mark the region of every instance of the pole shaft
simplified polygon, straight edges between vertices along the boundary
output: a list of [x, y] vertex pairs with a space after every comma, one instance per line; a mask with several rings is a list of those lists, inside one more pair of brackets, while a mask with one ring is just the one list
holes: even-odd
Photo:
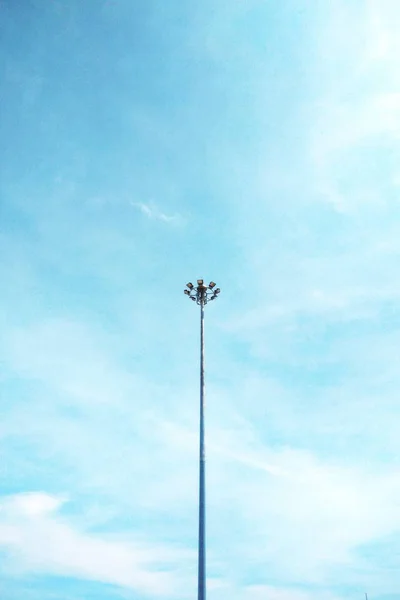
[[204, 303], [201, 301], [200, 322], [200, 436], [199, 459], [199, 518], [198, 561], [198, 600], [206, 600], [206, 587], [205, 583], [206, 577], [206, 570], [205, 557], [206, 551], [205, 528], [206, 523], [205, 512], [205, 454], [204, 425], [205, 399], [204, 368]]

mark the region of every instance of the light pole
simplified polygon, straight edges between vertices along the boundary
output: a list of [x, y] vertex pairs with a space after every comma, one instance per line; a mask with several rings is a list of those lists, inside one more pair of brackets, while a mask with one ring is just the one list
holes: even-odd
[[205, 505], [205, 425], [204, 419], [205, 415], [205, 397], [204, 393], [205, 389], [204, 378], [204, 308], [207, 303], [217, 298], [220, 290], [213, 281], [207, 287], [202, 279], [198, 279], [196, 288], [192, 283], [188, 283], [184, 292], [189, 298], [200, 306], [200, 418], [199, 435], [200, 439], [199, 454], [199, 526], [198, 549], [198, 600], [206, 600], [206, 545], [205, 526], [206, 522]]

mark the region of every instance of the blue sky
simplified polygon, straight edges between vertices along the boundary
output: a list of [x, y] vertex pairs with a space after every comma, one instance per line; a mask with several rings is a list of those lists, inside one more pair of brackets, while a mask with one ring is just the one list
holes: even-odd
[[201, 277], [217, 281], [223, 293], [207, 310], [208, 593], [210, 600], [348, 600], [352, 599], [393, 600], [400, 594], [399, 348], [400, 162], [400, 9], [397, 0], [206, 0], [200, 4], [187, 0], [1, 0], [0, 7], [1, 121], [0, 270], [1, 274], [0, 593], [2, 600], [84, 600], [189, 599], [196, 595], [198, 356], [198, 313], [182, 294], [185, 282]]

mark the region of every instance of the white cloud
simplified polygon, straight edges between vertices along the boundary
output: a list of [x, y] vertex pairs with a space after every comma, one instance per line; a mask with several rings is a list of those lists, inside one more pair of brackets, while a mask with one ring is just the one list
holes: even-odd
[[21, 494], [11, 498], [10, 500], [3, 505], [3, 510], [5, 509], [11, 512], [14, 511], [19, 514], [30, 517], [44, 515], [54, 512], [61, 507], [64, 502], [62, 498], [55, 497], [45, 493], [35, 492]]
[[326, 593], [320, 591], [316, 592], [308, 592], [298, 591], [294, 589], [274, 587], [267, 585], [252, 585], [246, 587], [243, 591], [243, 598], [246, 600], [310, 600], [318, 599], [323, 600], [334, 600], [334, 596], [332, 594]]
[[181, 562], [187, 559], [187, 552], [161, 547], [150, 547], [142, 542], [138, 544], [131, 541], [122, 540], [78, 530], [57, 514], [57, 507], [63, 503], [61, 499], [45, 493], [32, 493], [3, 498], [0, 507], [0, 545], [8, 549], [20, 569], [30, 572], [56, 574], [103, 582], [133, 589], [138, 593], [159, 597], [180, 594], [181, 585], [173, 571], [179, 571]]
[[[316, 50], [316, 69], [319, 74], [318, 98], [315, 103], [313, 132], [310, 147], [316, 185], [319, 192], [338, 210], [345, 213], [358, 211], [370, 203], [380, 205], [388, 201], [380, 190], [382, 185], [378, 177], [373, 183], [368, 177], [369, 163], [363, 163], [366, 151], [374, 152], [376, 158], [389, 147], [397, 154], [397, 142], [400, 136], [400, 47], [397, 33], [400, 19], [397, 2], [369, 1], [355, 7], [345, 2], [338, 2], [325, 13]], [[389, 176], [385, 172], [386, 183], [393, 183], [399, 173], [392, 172]]]
[[[260, 439], [247, 422], [235, 427], [232, 418], [236, 399], [232, 393], [229, 409], [220, 408], [218, 425], [213, 421], [209, 428], [209, 472], [208, 477], [210, 492], [208, 500], [211, 514], [222, 516], [228, 507], [231, 514], [235, 514], [235, 529], [241, 533], [230, 535], [229, 528], [224, 532], [226, 560], [250, 562], [254, 565], [262, 565], [269, 574], [289, 580], [321, 585], [330, 579], [332, 572], [339, 567], [356, 569], [359, 564], [358, 552], [360, 548], [400, 531], [400, 520], [397, 508], [400, 498], [400, 476], [395, 466], [389, 466], [384, 470], [375, 464], [369, 468], [343, 458], [333, 461], [321, 458], [315, 453], [294, 448], [273, 448]], [[177, 444], [183, 453], [192, 451], [196, 439], [190, 439], [176, 424], [168, 429], [172, 444]], [[221, 426], [223, 413], [226, 427]], [[255, 397], [248, 397], [250, 403]]]
[[144, 215], [150, 219], [160, 221], [171, 224], [181, 224], [183, 221], [182, 216], [178, 214], [172, 215], [168, 215], [161, 211], [153, 202], [147, 203], [139, 203], [131, 202], [131, 205], [140, 211]]
[[15, 328], [7, 341], [8, 364], [25, 377], [49, 386], [55, 386], [57, 391], [68, 395], [69, 402], [101, 404], [112, 402], [115, 406], [124, 399], [126, 391], [132, 387], [133, 379], [127, 373], [116, 367], [100, 349], [101, 342], [87, 326], [77, 321], [59, 318], [57, 319], [47, 319], [23, 329]]
[[[302, 398], [294, 398], [273, 382], [248, 380], [244, 370], [236, 376], [242, 382], [223, 393], [211, 389], [212, 400], [208, 409], [209, 503], [214, 540], [223, 540], [224, 554], [217, 559], [216, 546], [210, 546], [210, 560], [223, 580], [232, 578], [230, 563], [259, 564], [263, 569], [292, 581], [324, 583], [337, 566], [358, 566], [357, 551], [363, 545], [372, 543], [400, 530], [397, 505], [400, 500], [400, 479], [395, 469], [389, 466], [383, 471], [373, 463], [369, 468], [345, 456], [334, 461], [319, 456], [318, 450], [301, 451], [303, 440], [338, 421], [336, 435], [341, 436], [341, 420], [347, 413], [336, 411], [339, 391], [332, 390], [323, 405], [299, 407]], [[154, 517], [168, 513], [168, 521], [150, 530], [156, 547], [166, 533], [186, 541], [188, 530], [195, 529], [194, 515], [197, 498], [197, 452], [196, 403], [182, 404], [188, 393], [184, 388], [159, 391], [143, 378], [138, 388], [124, 369], [117, 369], [95, 334], [70, 322], [53, 321], [10, 336], [6, 354], [13, 369], [41, 381], [47, 389], [40, 401], [10, 410], [2, 423], [5, 433], [22, 436], [50, 461], [54, 456], [69, 472], [68, 484], [84, 491], [96, 492], [99, 503], [111, 504], [115, 513], [138, 515], [149, 510]], [[96, 558], [94, 564], [83, 561], [82, 575], [131, 587], [133, 582], [125, 573], [135, 570], [136, 558], [131, 545], [81, 532], [66, 523], [56, 512], [61, 506], [61, 498], [38, 493], [14, 496], [11, 504], [4, 504], [9, 519], [3, 523], [3, 537], [29, 568], [42, 569], [79, 573], [81, 568], [72, 560], [74, 547], [80, 545]], [[302, 441], [285, 449], [268, 442], [271, 426], [279, 428], [281, 438], [307, 427]], [[37, 562], [32, 561], [33, 533], [39, 527], [50, 542]], [[357, 431], [359, 405], [352, 402], [350, 432]], [[68, 418], [63, 409], [71, 405], [72, 398], [80, 419]], [[104, 564], [112, 553], [117, 557], [111, 572], [95, 566]], [[244, 415], [251, 408], [260, 412], [252, 426]], [[240, 535], [235, 535], [226, 518], [234, 520]], [[67, 548], [67, 556], [51, 549], [54, 545]], [[257, 426], [258, 421], [267, 423], [262, 437]], [[93, 401], [103, 389], [105, 396], [100, 404]], [[268, 398], [268, 419], [262, 409]], [[138, 457], [127, 464], [126, 456]], [[80, 516], [84, 522], [90, 510]], [[119, 388], [117, 397], [111, 391]], [[96, 380], [98, 364], [101, 368]]]

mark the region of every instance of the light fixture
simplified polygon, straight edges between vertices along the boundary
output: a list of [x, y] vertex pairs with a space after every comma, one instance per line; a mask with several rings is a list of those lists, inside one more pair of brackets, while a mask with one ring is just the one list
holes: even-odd
[[209, 301], [216, 299], [220, 292], [220, 288], [216, 288], [216, 284], [213, 280], [206, 286], [203, 279], [198, 279], [196, 288], [190, 282], [185, 286], [189, 289], [184, 290], [185, 295], [195, 302], [200, 306], [204, 307]]

